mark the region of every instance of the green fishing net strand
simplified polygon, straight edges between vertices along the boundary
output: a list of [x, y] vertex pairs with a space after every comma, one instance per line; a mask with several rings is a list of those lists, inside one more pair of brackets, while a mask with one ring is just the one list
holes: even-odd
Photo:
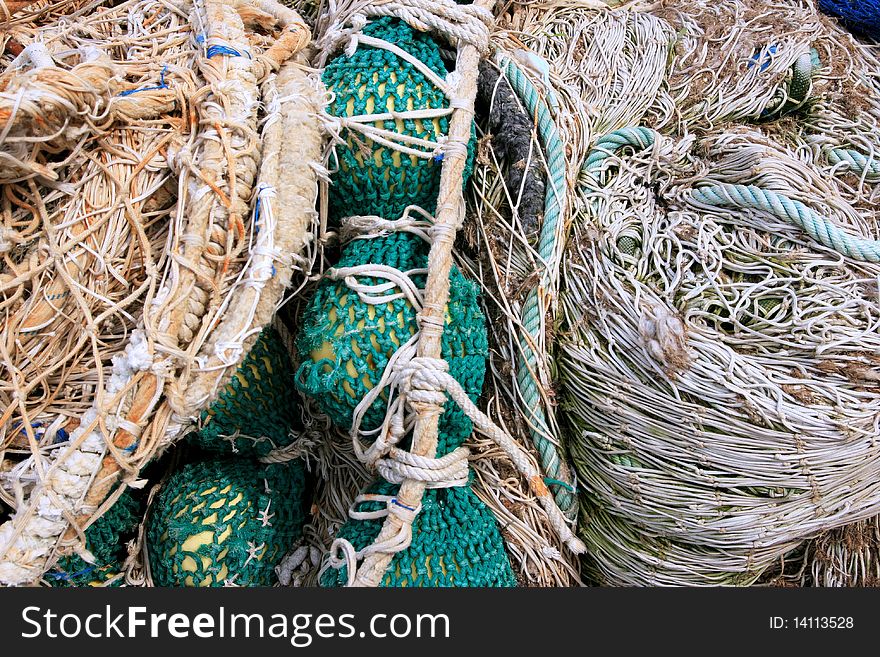
[[[408, 205], [415, 204], [433, 215], [438, 197], [442, 156], [429, 159], [416, 158], [377, 144], [359, 133], [344, 131], [341, 136], [347, 142], [336, 147], [339, 169], [334, 175], [329, 195], [330, 221], [336, 222], [343, 217], [357, 215], [374, 215], [393, 221], [400, 218]], [[447, 97], [410, 63], [385, 49], [360, 44], [352, 56], [340, 55], [328, 62], [322, 75], [323, 82], [334, 96], [327, 109], [330, 114], [338, 117], [386, 112], [388, 99], [392, 99], [395, 111], [408, 111], [408, 101], [412, 100], [414, 109], [449, 107]], [[429, 34], [415, 31], [399, 19], [387, 17], [369, 22], [363, 29], [363, 34], [390, 42], [418, 59], [440, 77], [445, 78], [448, 72], [441, 58], [439, 47]], [[432, 120], [404, 119], [402, 134], [435, 142], [448, 132], [448, 116], [438, 118], [439, 133]], [[467, 183], [473, 168], [476, 138], [473, 130], [462, 184]], [[396, 120], [376, 121], [375, 126], [397, 132]], [[363, 143], [367, 154], [358, 161], [359, 142]], [[372, 97], [376, 103], [371, 113], [367, 109], [367, 100]], [[400, 166], [394, 164], [395, 155], [399, 157]], [[375, 161], [378, 150], [381, 163]]]
[[[414, 335], [417, 328], [416, 311], [405, 298], [371, 306], [363, 301], [341, 281], [324, 279], [304, 311], [296, 344], [300, 364], [296, 376], [296, 384], [302, 392], [315, 400], [318, 406], [339, 428], [350, 429], [356, 404], [377, 384], [394, 352]], [[446, 325], [442, 338], [441, 355], [449, 365], [449, 372], [475, 401], [481, 394], [488, 354], [488, 343], [484, 317], [478, 303], [478, 287], [453, 266], [450, 276], [450, 289]], [[383, 264], [403, 271], [427, 268], [429, 245], [419, 237], [408, 233], [395, 233], [385, 237], [352, 241], [344, 249], [336, 268], [368, 264]], [[472, 423], [451, 400], [440, 418], [438, 456], [443, 456], [457, 447], [472, 431]], [[380, 427], [386, 414], [387, 396], [383, 395], [372, 404], [363, 417], [361, 429], [372, 430]], [[330, 342], [336, 358], [313, 361], [309, 353]], [[385, 282], [371, 277], [357, 277], [361, 284], [377, 284]], [[424, 287], [425, 275], [414, 275], [413, 280], [417, 286]], [[352, 376], [345, 365], [353, 363], [356, 376]], [[330, 308], [335, 309], [335, 318], [331, 317]]]
[[[268, 326], [262, 332], [233, 377], [210, 407], [203, 412], [200, 419], [201, 429], [188, 435], [188, 441], [202, 449], [215, 454], [248, 456], [258, 458], [265, 456], [274, 448], [287, 446], [292, 442], [291, 429], [295, 426], [298, 406], [294, 383], [294, 368], [289, 354], [277, 330]], [[239, 429], [245, 435], [232, 438]]]
[[[297, 374], [297, 383], [339, 427], [350, 428], [355, 404], [376, 384], [394, 351], [414, 334], [417, 324], [414, 308], [404, 298], [372, 306], [374, 314], [342, 281], [324, 280], [306, 309], [297, 343], [298, 357], [302, 362]], [[412, 545], [395, 555], [381, 586], [480, 587], [515, 586], [515, 579], [494, 517], [468, 486], [427, 490], [423, 496], [422, 509], [414, 521]], [[485, 319], [478, 304], [477, 287], [453, 267], [450, 276], [450, 294], [441, 351], [453, 375], [475, 402], [483, 387], [488, 349]], [[338, 268], [368, 263], [388, 265], [402, 271], [426, 267], [429, 247], [421, 238], [407, 233], [395, 233], [388, 236], [351, 242], [344, 250]], [[438, 458], [461, 446], [472, 430], [471, 421], [449, 400], [439, 421]], [[347, 539], [359, 551], [373, 542], [381, 529], [384, 520], [351, 520], [341, 527], [335, 537]], [[382, 425], [388, 398], [378, 399], [365, 414], [361, 428], [372, 429]], [[347, 582], [347, 569], [327, 569], [321, 577], [322, 586], [341, 586]], [[395, 496], [400, 487], [380, 479], [369, 488], [370, 493]], [[337, 358], [313, 361], [310, 354], [329, 341]], [[380, 510], [384, 503], [363, 502], [356, 511]], [[359, 277], [359, 283], [370, 284], [383, 282], [367, 277]], [[345, 365], [353, 360], [356, 376], [351, 376]], [[424, 276], [413, 276], [417, 285], [424, 286]], [[346, 392], [346, 383], [354, 396]]]
[[[426, 490], [422, 499], [422, 508], [414, 522], [412, 543], [405, 550], [396, 553], [379, 586], [386, 587], [515, 587], [516, 580], [494, 515], [473, 492], [470, 484], [459, 487]], [[384, 519], [370, 520], [350, 520], [340, 528], [335, 537], [347, 539], [357, 551], [373, 543], [381, 530]], [[319, 583], [326, 588], [344, 586], [348, 578], [347, 567], [337, 569], [327, 568]], [[379, 479], [367, 489], [369, 493], [396, 496], [400, 486]], [[359, 512], [374, 511], [384, 508], [384, 502], [363, 502], [354, 509]]]
[[[147, 543], [151, 572], [156, 585], [166, 587], [207, 585], [215, 587], [231, 582], [238, 586], [271, 586], [275, 580], [274, 567], [300, 536], [305, 519], [304, 502], [305, 476], [302, 461], [264, 465], [244, 458], [231, 458], [190, 463], [171, 476], [157, 496], [147, 523]], [[192, 550], [182, 551], [181, 546], [188, 538], [209, 531], [212, 540]], [[251, 558], [252, 546], [257, 548], [257, 558]]]
[[[89, 563], [76, 554], [63, 557], [50, 572], [46, 573], [45, 578], [53, 587], [82, 587], [100, 583], [111, 579], [119, 573], [127, 556], [126, 539], [133, 538], [141, 519], [140, 503], [126, 490], [106, 512], [85, 530], [86, 548], [95, 558], [94, 563]], [[117, 586], [121, 583], [121, 579], [113, 583]]]

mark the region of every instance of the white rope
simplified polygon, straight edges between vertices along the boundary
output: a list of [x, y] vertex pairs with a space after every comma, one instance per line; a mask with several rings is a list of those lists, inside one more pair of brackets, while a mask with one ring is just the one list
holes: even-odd
[[[421, 505], [415, 508], [406, 507], [398, 501], [396, 497], [376, 494], [363, 494], [356, 497], [349, 509], [349, 515], [354, 519], [362, 520], [383, 518], [391, 514], [400, 517], [403, 522], [398, 533], [385, 541], [371, 543], [358, 552], [347, 539], [338, 538], [333, 541], [327, 561], [319, 573], [319, 579], [328, 568], [338, 569], [344, 566], [347, 568], [347, 581], [346, 586], [350, 587], [355, 583], [358, 562], [371, 553], [393, 554], [405, 550], [412, 542], [412, 523], [421, 509]], [[365, 502], [384, 502], [386, 508], [371, 512], [356, 511], [354, 507]]]
[[493, 21], [493, 14], [485, 8], [473, 5], [462, 5], [450, 0], [395, 0], [391, 2], [370, 4], [361, 11], [368, 17], [381, 16], [391, 16], [399, 18], [418, 31], [443, 35], [454, 45], [460, 47], [468, 43], [477, 48], [482, 55], [489, 51], [489, 26]]
[[492, 13], [484, 8], [472, 5], [460, 5], [452, 0], [396, 0], [383, 3], [362, 3], [349, 12], [330, 12], [335, 20], [324, 32], [316, 45], [321, 54], [318, 65], [324, 65], [327, 57], [343, 43], [348, 43], [346, 51], [349, 55], [353, 53], [350, 39], [356, 38], [371, 17], [395, 17], [402, 20], [415, 30], [445, 37], [453, 45], [471, 44], [485, 55], [489, 50], [489, 27], [493, 20]]
[[[375, 466], [381, 476], [391, 483], [401, 483], [406, 479], [425, 482], [427, 488], [442, 488], [466, 485], [468, 481], [467, 448], [461, 447], [439, 458], [430, 458], [410, 453], [395, 447], [410, 426], [420, 407], [443, 407], [448, 396], [472, 422], [476, 430], [494, 441], [526, 479], [547, 514], [551, 526], [574, 554], [586, 552], [586, 546], [572, 531], [537, 469], [533, 466], [526, 452], [471, 401], [464, 389], [448, 372], [446, 360], [414, 356], [418, 334], [392, 356], [380, 381], [356, 408], [352, 431], [353, 443], [359, 458], [364, 462]], [[385, 543], [373, 544], [357, 552], [346, 539], [335, 539], [327, 565], [336, 569], [346, 565], [349, 587], [355, 581], [357, 562], [369, 553], [393, 554], [409, 547], [411, 539], [411, 523], [419, 510], [407, 510], [408, 521], [397, 535]], [[387, 385], [399, 392], [398, 396], [390, 402], [382, 432], [371, 447], [364, 450], [358, 435], [358, 426], [363, 413], [382, 392]], [[387, 508], [375, 514], [401, 513], [395, 497], [384, 498], [387, 502]], [[353, 519], [374, 519], [381, 516], [359, 514], [350, 509], [349, 514]], [[364, 501], [365, 497], [360, 495], [355, 502]]]
[[[423, 298], [423, 293], [412, 280], [411, 276], [427, 274], [427, 270], [423, 268], [414, 269], [403, 272], [387, 265], [373, 263], [348, 267], [336, 267], [329, 269], [326, 273], [327, 278], [331, 280], [343, 280], [347, 287], [358, 294], [359, 298], [365, 303], [373, 305], [380, 305], [404, 298], [416, 309], [421, 309]], [[358, 282], [358, 276], [385, 279], [387, 283], [369, 284]], [[389, 294], [385, 293], [398, 288], [401, 291]]]
[[426, 458], [395, 447], [390, 449], [387, 458], [379, 459], [376, 464], [379, 475], [389, 483], [400, 484], [406, 479], [425, 482], [428, 489], [451, 488], [467, 485], [469, 478], [468, 457], [471, 453], [467, 448], [461, 447], [440, 458]]
[[[346, 242], [356, 239], [370, 239], [388, 235], [395, 232], [407, 232], [418, 236], [428, 242], [432, 241], [434, 233], [433, 229], [434, 225], [433, 217], [417, 205], [411, 205], [406, 208], [402, 217], [397, 220], [389, 220], [373, 215], [359, 215], [342, 218], [340, 222], [340, 232], [342, 241]], [[411, 211], [422, 215], [424, 219], [415, 219], [410, 217]]]

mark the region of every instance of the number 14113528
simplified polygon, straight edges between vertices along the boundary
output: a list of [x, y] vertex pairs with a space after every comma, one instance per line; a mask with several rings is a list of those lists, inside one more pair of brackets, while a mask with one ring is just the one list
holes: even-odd
[[833, 616], [797, 616], [789, 618], [778, 616], [774, 616], [770, 618], [770, 627], [773, 629], [851, 629], [855, 626], [853, 617]]

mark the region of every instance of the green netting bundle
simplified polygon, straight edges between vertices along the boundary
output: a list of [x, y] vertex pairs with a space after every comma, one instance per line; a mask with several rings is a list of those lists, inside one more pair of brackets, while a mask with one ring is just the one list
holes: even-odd
[[[301, 391], [314, 398], [318, 406], [338, 427], [351, 428], [353, 412], [360, 400], [378, 383], [393, 353], [417, 332], [416, 311], [406, 298], [379, 304], [365, 303], [341, 281], [324, 279], [304, 313], [296, 346], [301, 363], [295, 380]], [[485, 320], [477, 300], [477, 287], [453, 267], [450, 277], [450, 295], [446, 310], [446, 325], [442, 340], [442, 357], [449, 363], [450, 373], [474, 400], [481, 394], [488, 352]], [[426, 268], [429, 246], [422, 238], [406, 233], [395, 233], [386, 237], [354, 240], [345, 247], [336, 269], [366, 264], [383, 264], [402, 271]], [[440, 432], [449, 441], [462, 442], [472, 431], [472, 424], [454, 404], [448, 403], [440, 421]], [[361, 429], [372, 430], [381, 425], [385, 415], [386, 399], [378, 398], [363, 417]], [[358, 277], [359, 283], [378, 284], [386, 281], [368, 277]], [[422, 289], [425, 283], [425, 275], [413, 275], [413, 282]]]
[[[86, 548], [94, 557], [92, 564], [75, 554], [61, 558], [53, 569], [44, 576], [52, 586], [69, 587], [99, 586], [118, 575], [127, 556], [126, 541], [134, 537], [141, 518], [140, 505], [127, 490], [118, 499], [106, 512], [85, 530]], [[118, 579], [111, 585], [119, 585], [122, 579]]]
[[151, 572], [156, 586], [269, 586], [275, 582], [274, 567], [300, 535], [305, 518], [303, 505], [305, 477], [301, 460], [265, 465], [246, 459], [218, 459], [188, 464], [169, 478], [157, 497], [147, 522], [147, 539]]
[[[399, 219], [408, 205], [416, 204], [432, 214], [436, 209], [442, 158], [422, 159], [376, 143], [362, 134], [345, 130], [342, 135], [346, 143], [337, 147], [339, 167], [330, 190], [330, 219], [354, 215], [375, 215], [390, 220]], [[443, 108], [448, 106], [446, 95], [410, 63], [385, 49], [360, 44], [352, 56], [339, 55], [328, 63], [323, 73], [323, 82], [334, 95], [327, 112], [335, 116], [352, 116], [369, 114]], [[367, 24], [362, 31], [366, 35], [388, 41], [425, 63], [430, 70], [445, 79], [447, 72], [438, 46], [429, 34], [417, 32], [397, 18], [381, 18]], [[378, 128], [435, 142], [448, 132], [448, 116], [427, 119], [390, 119], [373, 123]], [[472, 166], [474, 143], [472, 139], [464, 180], [466, 184]]]
[[[496, 521], [491, 512], [468, 486], [427, 490], [422, 499], [422, 509], [413, 523], [413, 538], [410, 546], [395, 555], [381, 583], [382, 587], [514, 587], [516, 582]], [[347, 539], [357, 551], [371, 544], [380, 532], [384, 519], [370, 520], [350, 520], [337, 531], [336, 537]], [[327, 569], [321, 579], [321, 586], [343, 586], [349, 577], [345, 566], [339, 569]], [[369, 488], [368, 493], [394, 496], [400, 487], [380, 479]], [[363, 502], [354, 509], [359, 512], [375, 511], [384, 508], [385, 504], [378, 502]], [[439, 457], [452, 449], [438, 450]]]
[[[302, 362], [297, 377], [298, 386], [341, 427], [350, 428], [354, 407], [376, 385], [395, 351], [415, 334], [417, 327], [415, 310], [406, 298], [378, 304], [365, 303], [341, 281], [324, 279], [305, 312], [297, 347]], [[423, 507], [413, 525], [414, 539], [408, 548], [396, 555], [382, 585], [386, 586], [512, 586], [516, 584], [494, 517], [468, 486], [427, 490], [422, 501]], [[460, 382], [474, 402], [482, 391], [488, 352], [485, 319], [478, 305], [477, 287], [453, 267], [450, 277], [450, 296], [446, 311], [446, 324], [442, 340], [442, 357], [448, 362], [450, 374]], [[391, 236], [353, 241], [344, 250], [338, 268], [370, 263], [386, 265], [404, 271], [426, 267], [429, 246], [420, 238], [403, 232]], [[450, 401], [439, 420], [438, 458], [458, 448], [472, 431], [471, 421]], [[381, 527], [383, 519], [371, 520], [351, 520], [336, 534], [360, 550], [373, 541]], [[387, 398], [378, 398], [364, 416], [361, 429], [379, 428], [385, 415]], [[347, 582], [346, 568], [326, 571], [321, 584], [331, 586]], [[399, 487], [380, 479], [369, 490], [372, 494], [395, 495]], [[356, 511], [372, 511], [382, 508], [383, 503], [365, 502]], [[375, 284], [385, 282], [367, 277], [358, 277], [360, 284]], [[414, 275], [414, 283], [423, 288], [425, 276]]]
[[202, 413], [200, 430], [189, 435], [189, 440], [203, 449], [220, 454], [238, 454], [260, 458], [275, 448], [287, 446], [292, 441], [291, 428], [295, 422], [297, 407], [293, 378], [294, 371], [288, 352], [275, 328], [268, 327], [263, 330], [258, 339], [230, 381], [209, 408]]

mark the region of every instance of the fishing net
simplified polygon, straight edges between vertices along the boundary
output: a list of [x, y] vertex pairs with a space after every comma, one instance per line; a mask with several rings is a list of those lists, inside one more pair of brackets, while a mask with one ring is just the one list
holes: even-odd
[[[401, 357], [400, 348], [412, 345], [417, 328], [418, 294], [424, 285], [428, 253], [428, 243], [414, 234], [396, 233], [385, 237], [353, 240], [343, 251], [339, 262], [329, 271], [303, 315], [297, 346], [302, 363], [297, 372], [297, 383], [301, 391], [314, 399], [318, 407], [343, 429], [350, 429], [354, 420], [367, 435], [376, 434], [385, 419], [387, 396], [376, 387], [392, 359]], [[450, 296], [444, 312], [446, 329], [443, 334], [442, 352], [451, 373], [474, 401], [482, 391], [487, 351], [485, 320], [478, 304], [476, 287], [454, 267], [450, 275]], [[446, 443], [461, 442], [472, 432], [471, 422], [451, 403], [447, 403], [440, 420], [441, 440]], [[409, 273], [414, 288], [392, 285], [393, 271]], [[369, 405], [360, 402], [373, 390]], [[380, 277], [385, 272], [389, 273], [388, 280]], [[376, 274], [371, 276], [371, 264]]]
[[305, 519], [303, 507], [304, 469], [300, 460], [284, 464], [259, 464], [244, 458], [195, 462], [185, 466], [168, 479], [155, 499], [147, 525], [147, 539], [150, 573], [156, 586], [268, 586], [275, 582], [274, 566], [298, 537]]
[[265, 457], [271, 453], [277, 454], [295, 438], [291, 431], [297, 421], [297, 401], [294, 383], [294, 372], [289, 353], [277, 330], [270, 326], [265, 329], [229, 382], [216, 399], [201, 415], [199, 429], [188, 437], [190, 442], [206, 451], [229, 455], [238, 454], [251, 457]]
[[[335, 245], [334, 227], [324, 231], [332, 184], [327, 172], [345, 151], [362, 154], [365, 146], [419, 171], [415, 174], [432, 193], [408, 201], [388, 215], [396, 221], [413, 201], [441, 215], [437, 225], [454, 227], [452, 203], [444, 200], [441, 170], [456, 169], [453, 188], [462, 189], [474, 166], [475, 144], [466, 82], [476, 77], [478, 54], [487, 52], [489, 11], [445, 1], [424, 6], [343, 2], [326, 12], [307, 2], [298, 7], [316, 28], [315, 51], [301, 51], [309, 39], [298, 16], [271, 2], [196, 2], [173, 7], [147, 2], [125, 2], [108, 8], [97, 2], [17, 5], [2, 37], [8, 124], [2, 140], [6, 205], [2, 242], [15, 258], [4, 263], [4, 300], [30, 309], [40, 298], [52, 304], [36, 329], [40, 343], [9, 342], [3, 364], [15, 374], [5, 395], [11, 403], [3, 416], [2, 495], [14, 514], [2, 527], [0, 573], [5, 583], [28, 583], [73, 553], [89, 559], [86, 534], [132, 486], [140, 487], [182, 459], [179, 452], [160, 460], [181, 435], [200, 448], [268, 462], [295, 460], [304, 452], [320, 473], [334, 469], [338, 477], [320, 479], [316, 527], [306, 528], [308, 560], [317, 566], [356, 495], [365, 491], [370, 475], [315, 406], [293, 402], [273, 374], [286, 369], [269, 333], [263, 331], [295, 273], [322, 273], [322, 251]], [[493, 515], [503, 521], [509, 551], [526, 582], [568, 582], [577, 578], [577, 561], [560, 553], [565, 541], [547, 513], [537, 463], [474, 406], [461, 415], [451, 403], [446, 417], [461, 442], [475, 417], [486, 431], [499, 429], [502, 438], [475, 438], [473, 492], [493, 510], [490, 515], [470, 492], [455, 492], [469, 512], [450, 511], [450, 518], [468, 519], [476, 533], [462, 537], [463, 545], [494, 545], [494, 572], [481, 581], [513, 582]], [[325, 112], [335, 98], [304, 65], [309, 57], [321, 69], [343, 44], [356, 55], [382, 59], [381, 74], [393, 77], [406, 69], [415, 95], [394, 97], [392, 117]], [[153, 584], [144, 553], [150, 550], [143, 524], [123, 569], [126, 584]], [[493, 392], [487, 408], [527, 445], [529, 437], [511, 399], [501, 403]], [[445, 45], [471, 51], [453, 72]], [[475, 570], [478, 560], [462, 552], [447, 561]], [[322, 128], [332, 133], [334, 150], [321, 154]], [[525, 459], [517, 476], [507, 462], [513, 452]], [[429, 138], [414, 142], [394, 135], [398, 128]], [[298, 405], [303, 431], [286, 431]], [[34, 528], [49, 519], [53, 531], [34, 539]], [[94, 198], [70, 193], [89, 184], [97, 189]], [[154, 486], [146, 504], [157, 513], [159, 494]], [[68, 258], [56, 258], [42, 244], [48, 241]], [[54, 238], [50, 226], [63, 226], [65, 242]], [[496, 161], [492, 181], [500, 189], [501, 165]], [[394, 182], [377, 164], [375, 180]], [[34, 222], [32, 207], [53, 218]], [[431, 291], [430, 272], [418, 282]], [[444, 580], [463, 583], [451, 569]], [[473, 399], [462, 389], [458, 405]], [[47, 354], [35, 365], [30, 353]], [[269, 402], [281, 413], [265, 414]]]
[[[869, 4], [798, 0], [707, 2], [534, 2], [494, 7], [443, 0], [300, 2], [297, 13], [271, 1], [104, 2], [2, 3], [9, 17], [0, 33], [0, 303], [3, 309], [0, 439], [0, 496], [9, 519], [0, 524], [0, 582], [9, 583], [171, 585], [342, 584], [399, 586], [568, 585], [589, 581], [630, 585], [752, 584], [854, 585], [875, 583], [878, 577], [877, 348], [880, 61], [858, 38], [871, 38]], [[316, 489], [308, 523], [302, 515], [304, 467], [315, 471]], [[163, 478], [146, 499], [150, 525], [131, 526], [145, 500], [134, 489]], [[233, 524], [205, 512], [202, 502], [221, 505]], [[250, 534], [242, 545], [225, 536], [233, 525]], [[853, 37], [819, 9], [841, 16]], [[295, 473], [269, 487], [270, 472]]]
[[62, 558], [45, 577], [53, 586], [69, 586], [76, 587], [92, 585], [97, 586], [118, 585], [122, 583], [124, 572], [123, 566], [128, 556], [126, 541], [132, 539], [143, 517], [141, 505], [131, 493], [125, 492], [110, 509], [85, 530], [88, 561], [76, 554]]
[[[413, 346], [429, 245], [418, 234], [394, 233], [387, 237], [354, 240], [344, 249], [340, 261], [330, 270], [304, 314], [298, 346], [302, 363], [297, 378], [300, 388], [340, 427], [364, 434], [377, 440], [366, 449], [366, 460], [373, 461], [384, 451], [383, 443], [407, 447], [404, 434], [410, 427], [394, 425], [397, 416], [389, 416], [390, 425], [383, 427], [388, 401], [385, 382], [391, 361], [403, 358]], [[383, 581], [384, 586], [478, 586], [513, 585], [514, 579], [494, 519], [457, 471], [453, 486], [426, 491], [412, 529], [413, 543], [395, 556]], [[450, 372], [473, 402], [479, 397], [483, 384], [487, 351], [485, 320], [477, 302], [477, 288], [454, 267], [451, 271], [441, 351]], [[335, 534], [359, 552], [374, 542], [382, 526], [379, 520], [396, 504], [401, 472], [389, 468], [391, 463], [379, 462], [379, 472], [386, 478], [355, 499], [350, 515], [353, 519]], [[459, 456], [461, 444], [473, 431], [469, 418], [449, 399], [439, 421], [438, 458]], [[322, 582], [340, 584], [350, 581], [346, 566], [336, 570], [328, 570]], [[403, 283], [402, 272], [410, 277]], [[438, 483], [445, 473], [438, 472]]]
[[[520, 40], [547, 59], [558, 101], [571, 110], [560, 122], [561, 134], [588, 134], [574, 187], [577, 207], [564, 258], [557, 354], [564, 433], [582, 491], [581, 534], [591, 549], [585, 563], [592, 578], [603, 583], [635, 585], [749, 584], [787, 555], [805, 559], [804, 542], [823, 531], [867, 519], [878, 513], [875, 443], [877, 410], [875, 347], [877, 311], [873, 166], [877, 113], [876, 59], [819, 15], [812, 3], [643, 3], [645, 11], [595, 11], [585, 21], [572, 18], [577, 8], [538, 8], [522, 19]], [[578, 100], [566, 96], [576, 85]]]
[[[448, 130], [448, 100], [444, 91], [447, 72], [436, 43], [429, 34], [416, 32], [404, 22], [394, 18], [381, 18], [365, 25], [357, 48], [353, 53], [340, 55], [329, 62], [322, 75], [324, 83], [334, 95], [327, 112], [337, 117], [345, 117], [345, 146], [336, 147], [337, 168], [329, 198], [332, 219], [356, 215], [375, 215], [389, 220], [401, 217], [408, 205], [417, 205], [432, 213], [435, 209], [440, 179], [441, 146]], [[391, 44], [422, 64], [418, 67], [394, 51], [370, 45], [371, 37]], [[381, 147], [390, 140], [401, 143], [394, 146]], [[368, 124], [364, 118], [381, 119]]]
[[[332, 416], [335, 411], [326, 408], [327, 401], [317, 397], [304, 403], [303, 419], [307, 434], [318, 447], [313, 453], [319, 469], [318, 486], [315, 495], [315, 521], [306, 527], [306, 543], [291, 554], [280, 567], [282, 580], [298, 584], [316, 583], [321, 554], [327, 551], [338, 535], [351, 533], [357, 548], [345, 539], [351, 552], [364, 552], [386, 556], [393, 552], [371, 548], [387, 547], [387, 536], [381, 534], [388, 529], [390, 516], [408, 515], [413, 507], [400, 506], [388, 499], [380, 500], [378, 510], [360, 495], [367, 489], [371, 478], [368, 468], [362, 462], [362, 448], [347, 435], [339, 431], [318, 407], [323, 405]], [[568, 552], [564, 557], [565, 542], [543, 508], [542, 494], [546, 497], [546, 487], [533, 483], [541, 494], [536, 494], [521, 481], [509, 464], [510, 452], [498, 446], [493, 440], [469, 437], [469, 445], [478, 450], [473, 456], [475, 493], [490, 507], [492, 512], [505, 526], [504, 538], [509, 552], [519, 571], [517, 576], [527, 583], [569, 583], [577, 580], [577, 562]], [[468, 581], [498, 584], [510, 584], [514, 581], [505, 572], [507, 559], [496, 551], [479, 572], [477, 560], [458, 558], [458, 563], [472, 570], [470, 577], [466, 572], [459, 576], [431, 568], [431, 577], [415, 575], [429, 572], [425, 565], [425, 554], [443, 555], [443, 548], [428, 534], [422, 544], [419, 532], [414, 532], [412, 545], [417, 547], [416, 551], [394, 550], [391, 558], [395, 564], [402, 557], [416, 569], [404, 574], [397, 567], [391, 570], [396, 574], [388, 578], [378, 576], [374, 583], [435, 585], [440, 584], [468, 585]], [[431, 240], [433, 218], [421, 208], [408, 207], [398, 219], [396, 215], [390, 220], [374, 216], [343, 218], [340, 229], [343, 237], [347, 234], [370, 233], [373, 238], [397, 231], [409, 231]], [[337, 6], [337, 12], [316, 24], [316, 37], [319, 44], [333, 43], [342, 48], [354, 42], [356, 29], [346, 22], [351, 17], [356, 25], [359, 12], [369, 13], [382, 10], [380, 6], [352, 2]], [[436, 512], [448, 514], [441, 526], [465, 518], [476, 531], [469, 537], [467, 525], [461, 533], [462, 545], [480, 544], [479, 534], [489, 536], [488, 544], [494, 544], [494, 522], [487, 522], [487, 515], [481, 512], [462, 515], [449, 506], [436, 508]], [[504, 422], [504, 431], [513, 432], [524, 444], [529, 445], [527, 426], [519, 417], [515, 398], [500, 400], [494, 392], [488, 406], [494, 420]], [[324, 583], [348, 583], [355, 574], [349, 566], [360, 558], [349, 559], [332, 546], [332, 558], [341, 571], [331, 572], [324, 568]], [[420, 274], [412, 272], [399, 272], [396, 282], [405, 293], [421, 286]], [[432, 516], [435, 512], [433, 503], [435, 491], [427, 490], [420, 512], [412, 523], [414, 528], [419, 526], [421, 514], [430, 508]], [[401, 496], [406, 483], [399, 489], [378, 483], [371, 491], [381, 490], [383, 494]], [[500, 191], [504, 188], [501, 175], [502, 166], [496, 161], [491, 183]], [[467, 494], [438, 491], [437, 497], [448, 495], [466, 500], [465, 509], [474, 507], [475, 500], [471, 501]], [[458, 153], [463, 158], [462, 179], [470, 175], [470, 156], [463, 150]], [[355, 367], [355, 372], [345, 375], [353, 392], [363, 382], [356, 379], [359, 372]], [[469, 143], [468, 151], [474, 146], [466, 133], [474, 133], [469, 121], [462, 126], [468, 130], [457, 138]], [[354, 396], [342, 394], [343, 407], [349, 414], [352, 403], [359, 401]], [[382, 404], [375, 403], [375, 397], [365, 405], [364, 411], [372, 403], [376, 409], [376, 419], [381, 421]], [[525, 455], [530, 465], [518, 464], [524, 469], [538, 471], [533, 455]], [[399, 293], [389, 281], [384, 289], [376, 285], [375, 292]], [[512, 383], [505, 375], [499, 373], [497, 380], [509, 387]], [[447, 403], [439, 425], [444, 424], [444, 416], [455, 408]], [[505, 326], [492, 330], [508, 339]], [[485, 160], [482, 169], [476, 165], [474, 169], [486, 177]], [[333, 278], [338, 277], [335, 266], [326, 272]], [[448, 164], [451, 149], [444, 154], [443, 167]], [[324, 54], [331, 63], [332, 48], [326, 48]], [[361, 48], [365, 40], [357, 34], [357, 49]], [[443, 25], [440, 33], [453, 31], [449, 25]], [[342, 342], [342, 348], [350, 350], [349, 339]], [[441, 139], [443, 150], [449, 148], [449, 141]], [[405, 361], [408, 356], [396, 354], [394, 359]], [[447, 78], [450, 83], [459, 71], [455, 70]], [[399, 137], [392, 133], [384, 135], [393, 141]], [[462, 102], [450, 100], [450, 108]], [[356, 363], [362, 354], [355, 354], [352, 360]], [[454, 563], [451, 558], [443, 557], [445, 563]], [[336, 148], [346, 148], [340, 139]], [[357, 341], [366, 339], [353, 332]], [[455, 295], [454, 273], [451, 294]], [[356, 288], [360, 290], [361, 282], [354, 280]], [[308, 317], [312, 310], [300, 310]], [[394, 373], [386, 367], [385, 375]], [[433, 520], [427, 523], [426, 527], [434, 526]], [[367, 544], [374, 535], [377, 541]], [[441, 205], [437, 205], [438, 213], [443, 211]], [[363, 212], [363, 208], [355, 208], [355, 212]], [[384, 394], [379, 398], [388, 403]], [[446, 345], [446, 336], [440, 342]], [[338, 403], [331, 398], [330, 405]], [[364, 326], [369, 326], [369, 316]], [[376, 515], [369, 519], [364, 515]], [[343, 557], [345, 564], [338, 562]]]
[[[380, 585], [398, 587], [515, 587], [516, 582], [494, 517], [468, 486], [426, 492], [421, 503], [422, 507], [413, 525], [414, 538], [406, 549], [396, 554]], [[387, 502], [396, 498], [399, 487], [384, 481], [373, 485], [355, 500], [351, 513], [354, 520], [341, 527], [335, 537], [347, 541], [357, 552], [373, 544], [381, 529], [380, 518], [387, 513]], [[320, 580], [324, 586], [344, 586], [349, 580], [348, 565], [339, 564], [339, 570], [328, 568]]]
[[[2, 360], [0, 454], [3, 500], [15, 513], [0, 526], [0, 581], [9, 585], [35, 582], [57, 559], [86, 551], [86, 531], [131, 487], [143, 487], [142, 469], [190, 429], [229, 381], [273, 315], [295, 273], [310, 268], [322, 145], [320, 81], [300, 67], [309, 32], [296, 12], [272, 2], [232, 4], [202, 0], [177, 6], [153, 2], [39, 4], [10, 20], [2, 36], [4, 72], [0, 81], [0, 159], [2, 163]], [[301, 136], [294, 144], [280, 137], [291, 131]]]

